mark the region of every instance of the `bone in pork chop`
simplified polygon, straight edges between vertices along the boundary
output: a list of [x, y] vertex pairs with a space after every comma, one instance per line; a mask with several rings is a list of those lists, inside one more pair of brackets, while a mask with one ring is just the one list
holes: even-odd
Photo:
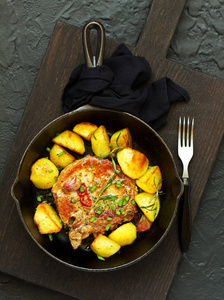
[[72, 247], [76, 250], [81, 244], [83, 239], [87, 238], [92, 233], [95, 239], [99, 234], [104, 234], [108, 229], [112, 230], [116, 229], [118, 225], [126, 221], [130, 221], [134, 216], [137, 211], [136, 205], [133, 200], [138, 191], [134, 180], [125, 175], [121, 170], [119, 166], [115, 166], [120, 173], [116, 174], [113, 165], [111, 161], [107, 159], [101, 159], [94, 157], [88, 156], [84, 158], [76, 161], [65, 168], [61, 173], [53, 187], [52, 192], [60, 217], [64, 224], [68, 226], [69, 230], [69, 237]]

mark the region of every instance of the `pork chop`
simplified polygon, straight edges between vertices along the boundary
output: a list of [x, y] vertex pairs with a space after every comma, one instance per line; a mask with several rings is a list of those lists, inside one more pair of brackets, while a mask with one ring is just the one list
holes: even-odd
[[134, 180], [125, 175], [121, 170], [119, 166], [115, 166], [118, 172], [115, 172], [112, 162], [107, 159], [100, 159], [92, 156], [88, 156], [76, 161], [65, 168], [61, 173], [53, 187], [52, 192], [56, 206], [62, 221], [69, 229], [69, 237], [72, 247], [76, 250], [81, 244], [83, 239], [87, 238], [92, 233], [95, 239], [99, 234], [103, 234], [108, 230], [112, 230], [116, 229], [118, 225], [131, 220], [137, 211], [136, 205], [133, 200], [138, 191]]

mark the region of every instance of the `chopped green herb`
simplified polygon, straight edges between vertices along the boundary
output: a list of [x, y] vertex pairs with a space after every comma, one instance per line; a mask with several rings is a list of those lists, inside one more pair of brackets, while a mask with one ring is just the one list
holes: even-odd
[[119, 215], [121, 214], [120, 211], [116, 211], [116, 214]]
[[51, 197], [52, 195], [51, 191], [50, 193], [47, 194], [47, 196]]
[[105, 229], [107, 230], [105, 231], [108, 231], [111, 225], [112, 224], [107, 224]]
[[54, 176], [54, 179], [57, 180], [57, 176]]
[[91, 192], [95, 191], [96, 187], [96, 185], [93, 185], [91, 189]]
[[49, 153], [51, 150], [48, 146], [46, 149]]
[[123, 200], [119, 200], [118, 206], [120, 207], [123, 206]]
[[93, 168], [93, 163], [92, 164], [91, 162], [90, 167]]
[[124, 199], [122, 201], [122, 205], [125, 206], [126, 205], [128, 201]]
[[113, 219], [111, 217], [107, 217], [107, 221], [111, 221]]
[[121, 181], [119, 180], [117, 181], [116, 182], [116, 186], [119, 188], [123, 187], [121, 185]]
[[52, 169], [48, 171], [50, 172], [48, 173], [51, 173], [55, 171]]
[[52, 241], [53, 241], [53, 235], [52, 234], [48, 234], [49, 240]]
[[101, 214], [102, 212], [101, 208], [100, 210], [99, 208], [96, 212], [97, 214]]
[[65, 224], [63, 228], [66, 230], [68, 229], [68, 228]]
[[133, 198], [131, 201], [132, 206], [133, 205], [135, 204], [135, 200]]
[[57, 168], [60, 172], [63, 168], [61, 166], [57, 166]]
[[72, 203], [76, 203], [76, 199], [74, 198], [72, 198], [71, 201]]
[[64, 224], [63, 223], [61, 219], [59, 220], [60, 224]]
[[96, 218], [97, 217], [92, 217], [90, 220], [90, 222], [93, 222]]
[[126, 205], [129, 199], [129, 196], [124, 196], [122, 200], [123, 206]]
[[116, 174], [120, 174], [121, 172], [121, 171], [116, 169], [115, 173], [116, 171]]
[[100, 260], [105, 261], [105, 258], [101, 257], [103, 256], [97, 255], [97, 258]]
[[42, 200], [43, 199], [39, 196], [36, 198], [38, 202], [41, 202]]
[[56, 133], [56, 136], [59, 136], [60, 134], [61, 133]]
[[115, 207], [114, 206], [110, 206], [111, 210], [115, 210]]
[[60, 157], [64, 154], [66, 154], [66, 151], [62, 150], [64, 151], [62, 151], [57, 154], [58, 156], [59, 157]]
[[120, 209], [121, 214], [123, 214], [124, 216], [125, 212], [123, 209], [122, 209]]
[[80, 192], [84, 192], [85, 190], [85, 189], [82, 185], [80, 188]]

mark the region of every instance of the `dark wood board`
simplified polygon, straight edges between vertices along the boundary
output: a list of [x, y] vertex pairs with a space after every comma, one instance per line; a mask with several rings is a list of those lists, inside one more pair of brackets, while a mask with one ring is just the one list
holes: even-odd
[[[40, 250], [27, 234], [20, 220], [10, 193], [10, 189], [16, 174], [17, 168], [22, 155], [30, 141], [40, 129], [55, 118], [63, 113], [61, 109], [61, 94], [71, 72], [76, 66], [84, 61], [81, 34], [81, 29], [59, 22], [56, 26], [43, 60], [20, 125], [2, 177], [0, 211], [1, 224], [0, 233], [1, 240], [0, 249], [0, 265], [1, 271], [45, 287], [82, 299], [165, 299], [177, 267], [181, 254], [178, 239], [178, 228], [176, 218], [168, 235], [155, 252], [141, 261], [127, 268], [115, 272], [101, 273], [90, 273], [78, 271], [65, 266], [55, 261]], [[143, 31], [136, 47], [130, 47], [133, 53], [144, 56], [149, 62], [153, 71], [152, 81], [167, 76], [183, 87], [189, 92], [191, 99], [189, 103], [178, 103], [173, 105], [168, 117], [168, 124], [158, 131], [173, 153], [179, 172], [181, 173], [181, 164], [177, 156], [177, 125], [179, 116], [195, 116], [195, 152], [193, 160], [190, 166], [190, 172], [192, 184], [191, 198], [193, 217], [195, 216], [198, 206], [219, 147], [220, 142], [223, 136], [224, 100], [224, 84], [223, 80], [194, 71], [166, 59], [167, 51], [186, 0], [157, 0], [153, 3]], [[105, 56], [109, 57], [118, 44], [115, 40], [107, 39]]]

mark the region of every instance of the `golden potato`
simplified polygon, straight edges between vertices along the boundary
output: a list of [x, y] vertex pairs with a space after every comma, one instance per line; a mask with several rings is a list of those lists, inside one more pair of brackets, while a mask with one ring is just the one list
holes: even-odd
[[144, 192], [142, 192], [135, 196], [135, 200], [138, 205], [144, 214], [148, 219], [149, 221], [153, 222], [157, 216], [159, 212], [160, 208], [160, 202], [158, 196], [155, 194], [151, 194]]
[[130, 132], [128, 128], [124, 128], [124, 129], [118, 131], [113, 134], [111, 138], [110, 143], [112, 145], [112, 149], [119, 147], [127, 148], [126, 147], [132, 148], [132, 138]]
[[45, 158], [41, 158], [36, 161], [31, 168], [31, 172], [30, 179], [33, 182], [34, 186], [40, 189], [48, 189], [52, 187], [56, 180], [59, 174], [59, 172], [56, 166], [49, 159]]
[[65, 150], [64, 148], [56, 144], [54, 144], [50, 151], [50, 159], [56, 166], [60, 166], [60, 167], [64, 168], [76, 160], [76, 158]]
[[110, 153], [111, 151], [109, 144], [109, 138], [108, 134], [104, 125], [101, 125], [93, 134], [91, 138], [91, 144], [93, 152], [96, 156], [101, 157], [106, 155]]
[[83, 139], [77, 134], [74, 132], [67, 130], [65, 130], [65, 131], [53, 138], [52, 141], [57, 144], [69, 149], [82, 155], [85, 151], [85, 147]]
[[53, 207], [47, 203], [40, 203], [37, 207], [34, 217], [34, 221], [37, 226], [40, 233], [43, 234], [57, 233], [58, 232], [62, 229], [62, 224], [58, 215]]
[[109, 257], [114, 254], [119, 250], [121, 246], [117, 243], [105, 236], [101, 234], [91, 243], [90, 247], [94, 253], [105, 258]]
[[75, 125], [75, 128], [74, 126], [73, 131], [82, 137], [89, 141], [91, 141], [91, 137], [94, 132], [95, 132], [98, 127], [98, 126], [89, 122], [82, 122], [80, 123]]
[[151, 193], [156, 193], [157, 190], [161, 190], [162, 184], [162, 175], [159, 166], [153, 166], [149, 168], [143, 176], [136, 180], [136, 184], [143, 190], [146, 192]]
[[121, 246], [124, 246], [132, 244], [137, 237], [137, 230], [135, 225], [131, 222], [124, 224], [119, 227], [111, 233], [108, 237], [115, 242]]
[[146, 172], [148, 168], [149, 162], [146, 156], [142, 153], [136, 150], [129, 148], [125, 148], [118, 152], [117, 157], [118, 162], [124, 174], [128, 176], [133, 179], [137, 179], [141, 177]]

